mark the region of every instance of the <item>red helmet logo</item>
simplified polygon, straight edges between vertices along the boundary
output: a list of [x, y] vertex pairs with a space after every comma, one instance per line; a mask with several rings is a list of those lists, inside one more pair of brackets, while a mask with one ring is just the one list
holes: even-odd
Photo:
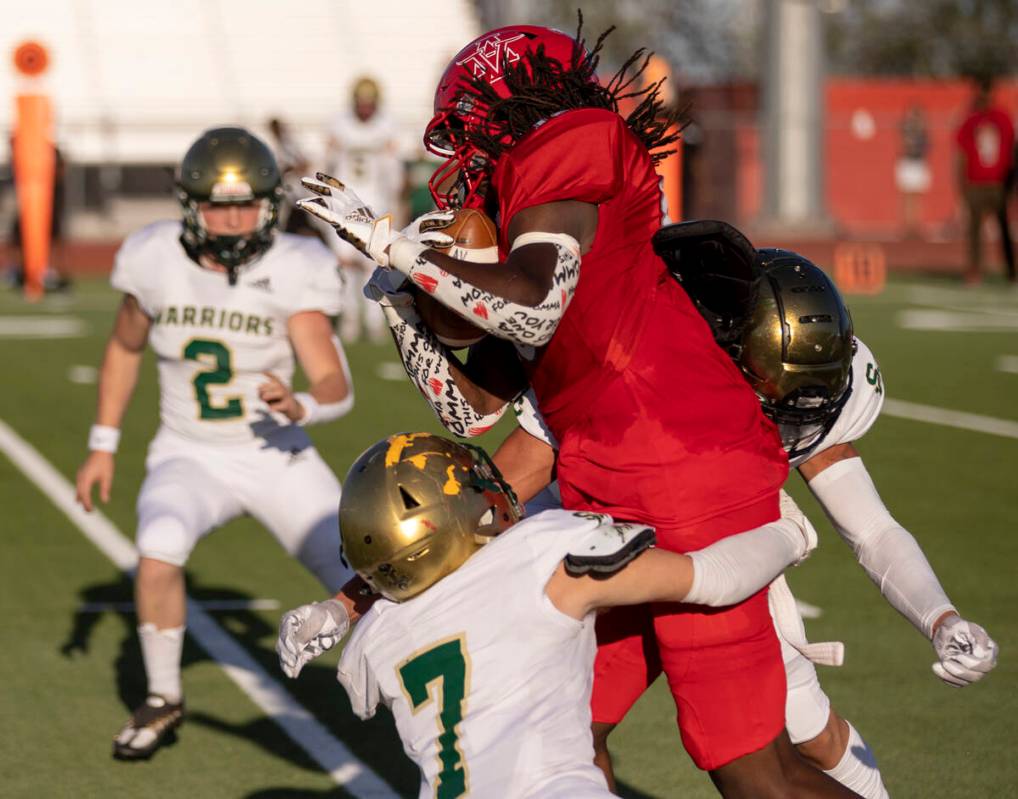
[[501, 98], [510, 97], [510, 91], [503, 79], [507, 67], [518, 64], [528, 54], [543, 48], [546, 57], [559, 63], [563, 70], [568, 70], [582, 53], [575, 38], [552, 28], [521, 25], [493, 30], [472, 41], [457, 54], [443, 73], [436, 91], [434, 107], [436, 113], [425, 131], [424, 142], [427, 150], [446, 159], [433, 176], [428, 185], [439, 208], [479, 205], [479, 188], [492, 167], [484, 153], [468, 143], [466, 134], [472, 131], [487, 131], [488, 108], [469, 91], [472, 81], [483, 80]]
[[474, 77], [482, 77], [487, 79], [490, 84], [502, 80], [504, 65], [516, 63], [521, 57], [512, 45], [525, 37], [525, 33], [518, 33], [494, 31], [490, 36], [486, 36], [477, 41], [473, 51], [461, 59], [454, 60], [454, 64], [468, 69]]

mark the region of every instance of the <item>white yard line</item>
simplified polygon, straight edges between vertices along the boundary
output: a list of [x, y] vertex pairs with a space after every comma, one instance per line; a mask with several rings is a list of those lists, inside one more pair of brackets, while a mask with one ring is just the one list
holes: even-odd
[[[346, 791], [357, 797], [385, 799], [398, 796], [396, 792], [303, 707], [274, 679], [263, 669], [243, 647], [220, 627], [198, 602], [188, 599], [188, 633], [216, 661], [231, 680]], [[133, 574], [139, 558], [133, 545], [99, 510], [88, 514], [76, 504], [74, 486], [33, 447], [0, 419], [0, 449], [81, 531], [102, 552], [122, 571]]]
[[75, 338], [84, 336], [88, 331], [88, 326], [84, 320], [74, 317], [32, 316], [24, 315], [0, 315], [0, 337], [8, 339], [46, 339]]
[[[233, 600], [226, 599], [216, 600], [191, 600], [198, 606], [204, 610], [212, 612], [258, 610], [277, 610], [280, 606], [278, 600], [272, 599], [257, 599]], [[134, 612], [135, 608], [134, 602], [120, 601], [122, 602], [88, 602], [80, 604], [76, 609], [76, 613]]]
[[1012, 355], [1002, 355], [998, 357], [996, 364], [996, 369], [1001, 372], [1018, 374], [1018, 356]]
[[948, 409], [890, 398], [885, 398], [883, 413], [894, 417], [994, 435], [1007, 438], [1018, 439], [1018, 422], [982, 415]]

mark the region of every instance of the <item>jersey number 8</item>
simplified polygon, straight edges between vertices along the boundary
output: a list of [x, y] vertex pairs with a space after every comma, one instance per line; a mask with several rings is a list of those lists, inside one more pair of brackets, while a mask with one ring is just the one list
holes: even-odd
[[233, 378], [231, 352], [223, 342], [203, 339], [191, 339], [183, 350], [183, 359], [192, 360], [211, 368], [197, 372], [192, 382], [194, 386], [202, 420], [221, 420], [234, 418], [244, 415], [241, 397], [229, 397], [223, 405], [213, 406], [208, 391], [208, 385], [225, 385], [230, 383]]

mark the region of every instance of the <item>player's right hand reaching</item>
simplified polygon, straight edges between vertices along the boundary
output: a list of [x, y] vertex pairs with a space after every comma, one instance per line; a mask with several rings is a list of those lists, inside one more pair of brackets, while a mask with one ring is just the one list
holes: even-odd
[[109, 503], [114, 473], [114, 456], [112, 452], [98, 451], [91, 451], [85, 461], [79, 469], [76, 478], [76, 500], [89, 512], [93, 511], [92, 488], [98, 483], [99, 497], [103, 503]]
[[996, 665], [998, 646], [981, 626], [963, 619], [956, 614], [952, 614], [937, 629], [933, 637], [932, 643], [939, 659], [932, 667], [933, 671], [941, 680], [955, 687], [963, 687], [983, 679]]
[[324, 601], [303, 605], [284, 614], [281, 620], [276, 649], [282, 671], [291, 679], [295, 679], [306, 664], [332, 648], [345, 636], [350, 626], [350, 617], [344, 605], [335, 598]]

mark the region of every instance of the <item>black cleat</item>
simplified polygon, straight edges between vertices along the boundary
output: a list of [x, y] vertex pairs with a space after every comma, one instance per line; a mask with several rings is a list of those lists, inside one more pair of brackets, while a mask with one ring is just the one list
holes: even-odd
[[113, 756], [118, 759], [136, 760], [149, 758], [159, 746], [166, 742], [167, 738], [183, 722], [184, 710], [183, 702], [169, 703], [163, 697], [153, 694], [146, 699], [145, 703], [135, 709], [131, 717], [114, 739]]

